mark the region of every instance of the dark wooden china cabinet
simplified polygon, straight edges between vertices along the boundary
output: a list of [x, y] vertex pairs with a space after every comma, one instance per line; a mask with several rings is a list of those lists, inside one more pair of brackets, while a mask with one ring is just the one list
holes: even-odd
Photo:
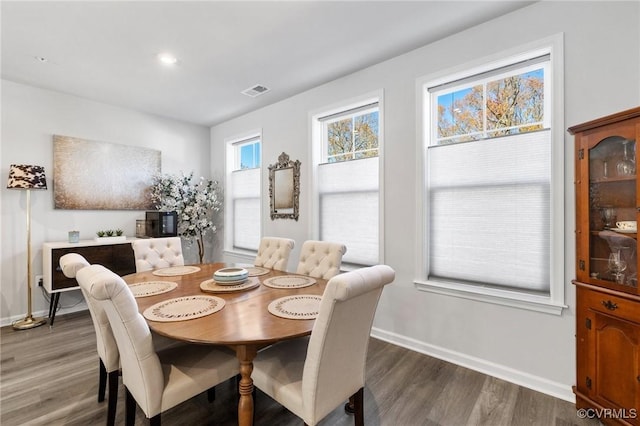
[[569, 131], [575, 138], [576, 245], [576, 278], [573, 282], [576, 286], [576, 343], [577, 369], [574, 390], [577, 408], [587, 410], [588, 416], [597, 416], [605, 424], [640, 425], [640, 294], [638, 288], [637, 222], [640, 215], [640, 182], [636, 165], [636, 150], [640, 137], [640, 107], [570, 127]]

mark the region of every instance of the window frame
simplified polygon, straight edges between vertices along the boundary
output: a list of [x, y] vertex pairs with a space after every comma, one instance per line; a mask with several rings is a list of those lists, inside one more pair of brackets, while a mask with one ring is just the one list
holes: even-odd
[[[311, 145], [310, 154], [310, 163], [312, 167], [310, 175], [310, 195], [313, 205], [310, 223], [310, 233], [314, 239], [320, 239], [320, 197], [318, 179], [320, 166], [327, 164], [327, 145], [325, 141], [324, 123], [328, 121], [326, 117], [337, 116], [347, 116], [350, 111], [358, 112], [366, 110], [372, 104], [377, 103], [378, 115], [378, 241], [378, 258], [377, 263], [384, 263], [384, 147], [384, 92], [382, 88], [360, 96], [355, 97], [309, 112], [309, 137]], [[358, 269], [364, 265], [348, 263], [343, 260], [341, 270], [346, 271]], [[346, 161], [358, 161], [358, 158]]]
[[245, 170], [241, 168], [241, 147], [259, 141], [260, 145], [260, 150], [259, 167], [245, 169], [247, 170], [260, 169], [259, 198], [260, 205], [259, 209], [260, 213], [259, 227], [260, 231], [259, 237], [262, 237], [263, 223], [264, 220], [262, 194], [263, 196], [262, 173], [262, 154], [263, 148], [262, 129], [258, 129], [225, 139], [225, 149], [226, 153], [225, 172], [225, 193], [229, 196], [224, 209], [225, 214], [224, 223], [224, 252], [229, 253], [237, 254], [254, 257], [257, 253], [257, 247], [255, 250], [244, 248], [236, 247], [234, 239], [234, 219], [235, 219], [233, 202], [231, 202], [230, 194], [232, 193], [232, 174], [235, 172]]
[[[565, 278], [564, 221], [564, 168], [564, 124], [563, 71], [564, 67], [563, 52], [563, 33], [556, 35], [443, 71], [422, 77], [416, 80], [416, 93], [418, 102], [417, 115], [417, 158], [419, 174], [417, 183], [418, 201], [416, 212], [416, 223], [419, 239], [416, 252], [416, 264], [414, 286], [417, 290], [490, 303], [550, 314], [561, 315], [565, 306], [564, 287]], [[429, 244], [428, 208], [427, 203], [429, 199], [428, 170], [428, 149], [433, 132], [433, 124], [437, 125], [437, 115], [432, 113], [433, 105], [428, 89], [434, 87], [469, 78], [533, 58], [550, 54], [550, 63], [548, 69], [550, 73], [549, 85], [545, 84], [545, 103], [550, 99], [551, 117], [545, 117], [551, 128], [551, 186], [550, 205], [551, 240], [549, 249], [550, 279], [550, 290], [548, 295], [537, 295], [511, 289], [501, 289], [479, 286], [460, 282], [440, 281], [428, 278]]]

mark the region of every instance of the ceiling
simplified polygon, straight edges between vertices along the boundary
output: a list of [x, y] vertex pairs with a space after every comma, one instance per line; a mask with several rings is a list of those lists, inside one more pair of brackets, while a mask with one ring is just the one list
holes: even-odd
[[[37, 2], [1, 1], [1, 74], [4, 79], [87, 98], [144, 112], [207, 126], [214, 125], [419, 47], [530, 4], [524, 1], [255, 1], [194, 1], [101, 1], [47, 1]], [[178, 58], [177, 65], [163, 66], [156, 57], [161, 52], [170, 52]], [[255, 98], [244, 95], [242, 91], [258, 84], [268, 87], [269, 91]]]

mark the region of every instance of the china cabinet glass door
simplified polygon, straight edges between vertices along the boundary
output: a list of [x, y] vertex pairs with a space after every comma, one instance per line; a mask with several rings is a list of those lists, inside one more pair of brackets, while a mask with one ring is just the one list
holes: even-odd
[[605, 137], [591, 138], [588, 150], [589, 172], [589, 277], [599, 285], [627, 292], [637, 292], [637, 205], [636, 160], [636, 141], [631, 134], [626, 136], [614, 135]]

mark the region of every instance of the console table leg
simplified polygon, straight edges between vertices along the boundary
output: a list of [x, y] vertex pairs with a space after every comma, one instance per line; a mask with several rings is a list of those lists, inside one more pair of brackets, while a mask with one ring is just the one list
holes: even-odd
[[55, 319], [55, 316], [59, 302], [60, 292], [56, 292], [51, 295], [49, 311], [49, 322], [50, 326], [53, 326], [53, 323]]

